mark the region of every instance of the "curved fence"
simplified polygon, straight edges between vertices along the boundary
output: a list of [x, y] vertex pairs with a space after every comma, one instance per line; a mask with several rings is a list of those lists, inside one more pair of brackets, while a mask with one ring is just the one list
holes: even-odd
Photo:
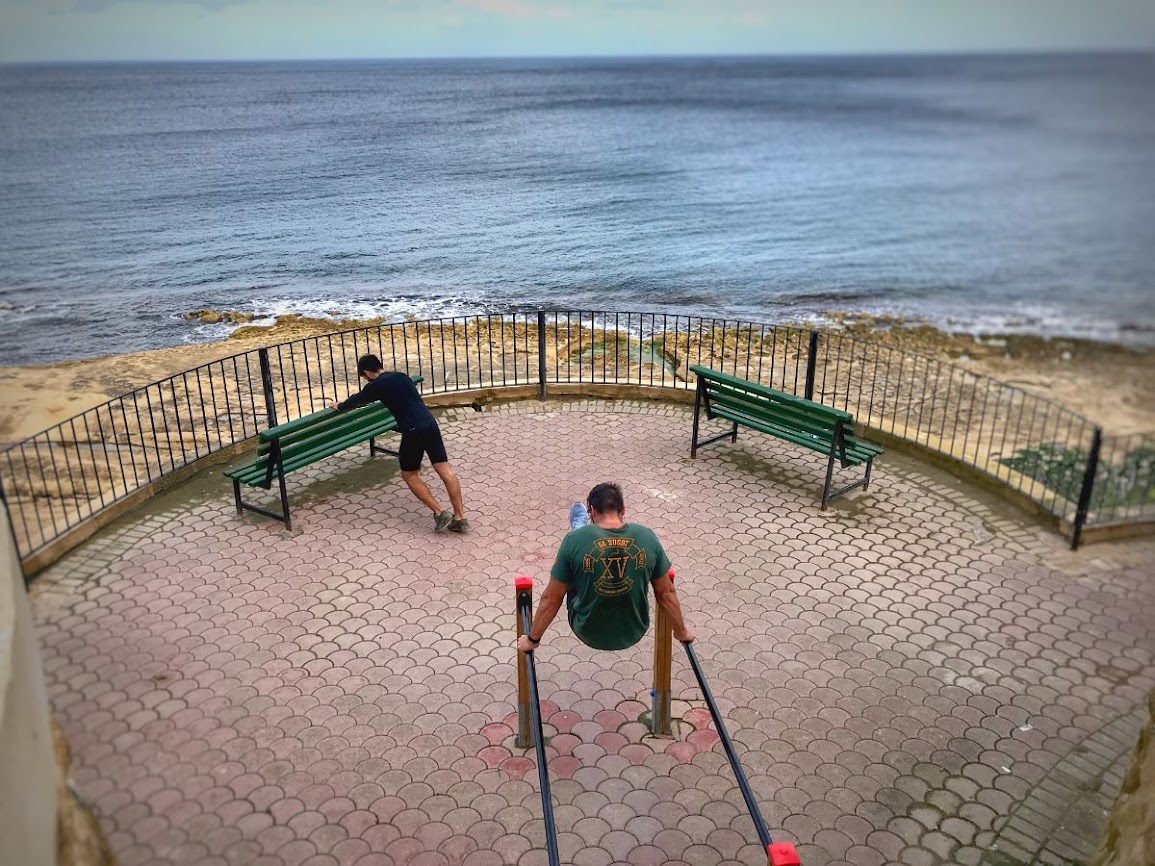
[[924, 447], [989, 475], [1068, 524], [1076, 546], [1082, 526], [1155, 519], [1155, 434], [1107, 437], [1091, 421], [1046, 399], [920, 354], [880, 346], [839, 333], [694, 317], [655, 314], [554, 311], [403, 322], [342, 331], [235, 354], [134, 390], [0, 451], [0, 489], [23, 561], [84, 524], [93, 516], [185, 466], [255, 436], [263, 428], [313, 412], [357, 389], [356, 357], [368, 351], [379, 355], [386, 366], [424, 377], [424, 394], [531, 389], [544, 399], [551, 386], [613, 385], [693, 391], [691, 364], [702, 364], [849, 411], [866, 427]]

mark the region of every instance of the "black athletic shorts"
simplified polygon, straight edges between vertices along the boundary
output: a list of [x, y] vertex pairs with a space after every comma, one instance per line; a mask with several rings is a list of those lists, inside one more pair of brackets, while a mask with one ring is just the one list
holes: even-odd
[[423, 455], [428, 454], [431, 464], [447, 462], [447, 455], [439, 428], [435, 424], [431, 427], [427, 427], [403, 433], [399, 449], [399, 457], [400, 469], [407, 472], [419, 469]]

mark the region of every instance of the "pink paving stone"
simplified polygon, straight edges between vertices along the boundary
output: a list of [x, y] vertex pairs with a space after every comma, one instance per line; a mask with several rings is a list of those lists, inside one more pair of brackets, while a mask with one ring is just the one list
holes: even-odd
[[632, 765], [639, 765], [644, 763], [654, 755], [654, 751], [648, 746], [639, 743], [637, 744], [632, 743], [622, 747], [618, 753], [629, 760]]
[[670, 743], [663, 752], [673, 757], [680, 763], [690, 763], [699, 750], [695, 745], [689, 742], [680, 742], [676, 741]]
[[574, 757], [566, 755], [563, 755], [549, 761], [548, 766], [549, 772], [551, 776], [561, 779], [570, 779], [574, 773], [583, 766], [582, 761]]
[[712, 718], [708, 709], [700, 708], [695, 708], [687, 711], [683, 717], [684, 721], [692, 725], [697, 731], [708, 727], [712, 722]]
[[580, 738], [568, 733], [555, 736], [550, 740], [550, 746], [560, 755], [567, 755], [572, 754], [574, 748], [581, 744]]
[[511, 757], [510, 753], [507, 749], [497, 746], [491, 746], [485, 748], [480, 751], [478, 756], [485, 761], [486, 765], [491, 768], [496, 768]]
[[603, 710], [594, 715], [593, 720], [607, 731], [616, 731], [627, 722], [626, 717], [616, 710]]
[[535, 771], [536, 765], [534, 761], [523, 757], [511, 757], [500, 764], [500, 769], [509, 774], [512, 778], [517, 779], [523, 778], [527, 774]]
[[641, 714], [650, 709], [647, 705], [635, 700], [627, 700], [618, 704], [614, 709], [628, 720], [636, 720]]
[[613, 754], [618, 752], [624, 746], [628, 743], [627, 738], [614, 731], [607, 731], [597, 736], [594, 741], [596, 745], [603, 749], [605, 753]]
[[549, 723], [561, 733], [569, 733], [573, 727], [583, 720], [577, 714], [570, 711], [559, 711], [549, 717]]
[[514, 730], [504, 724], [491, 724], [484, 727], [481, 732], [492, 745], [498, 745], [514, 735]]
[[714, 730], [696, 730], [687, 737], [686, 741], [700, 751], [710, 750], [720, 739], [719, 735]]
[[665, 852], [655, 846], [649, 845], [642, 845], [632, 849], [628, 854], [628, 863], [632, 866], [663, 866], [669, 862], [668, 858]]

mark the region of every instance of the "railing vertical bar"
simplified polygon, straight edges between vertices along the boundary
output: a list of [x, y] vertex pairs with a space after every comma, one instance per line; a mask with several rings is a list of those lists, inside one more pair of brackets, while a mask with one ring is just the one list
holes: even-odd
[[537, 319], [538, 368], [538, 399], [544, 401], [546, 397], [547, 364], [545, 336], [546, 326], [546, 313], [538, 310]]
[[[259, 415], [256, 400], [256, 393], [254, 387], [254, 381], [251, 362], [252, 358], [251, 352], [247, 352], [243, 355], [244, 361], [246, 390], [250, 409], [248, 415], [252, 420], [253, 427], [251, 433], [242, 407], [242, 428], [246, 436], [255, 435], [259, 427], [257, 420]], [[240, 376], [238, 368], [238, 389], [240, 386]]]
[[[46, 498], [48, 502], [48, 511], [53, 529], [53, 535], [54, 537], [60, 534], [56, 519], [55, 512], [52, 506], [51, 498], [46, 490]], [[41, 477], [44, 477], [45, 462], [40, 454], [40, 436], [38, 435], [32, 439], [36, 452], [37, 465], [41, 470]], [[51, 459], [51, 443], [48, 441], [49, 455]], [[34, 488], [31, 487], [31, 477], [29, 477], [30, 485], [30, 490]], [[55, 473], [55, 465], [53, 460], [54, 475]]]
[[[991, 421], [991, 430], [987, 448], [988, 466], [993, 464], [995, 468], [995, 475], [997, 479], [1000, 465], [993, 455], [1002, 453], [1002, 444], [996, 449], [995, 439], [997, 432], [997, 425], [1000, 409], [1003, 413], [1004, 419], [1002, 443], [1006, 442], [1006, 435], [1015, 403], [1017, 392], [1013, 389], [1007, 390], [1004, 385], [1002, 392], [998, 397], [996, 404], [996, 412]], [[1006, 402], [1001, 398], [1006, 395]]]
[[[5, 497], [5, 504], [11, 514], [12, 509], [16, 509], [19, 513], [25, 539], [31, 545], [34, 536], [28, 522], [28, 510], [35, 511], [35, 495], [30, 486], [27, 497], [31, 508], [23, 505], [17, 506], [11, 497]], [[8, 476], [10, 480], [12, 497], [17, 496], [16, 479], [17, 475], [12, 456], [13, 448], [7, 448], [2, 452], [8, 464]], [[4, 484], [0, 480], [0, 495], [4, 495]], [[13, 534], [15, 535], [15, 521], [12, 521]], [[40, 525], [40, 537], [43, 537], [43, 527]], [[16, 548], [19, 552], [21, 548], [17, 542]]]
[[[445, 319], [441, 317], [438, 321], [440, 335], [441, 357], [441, 369], [443, 390], [450, 391], [448, 380], [448, 370], [445, 340]], [[430, 358], [432, 363], [434, 356], [432, 340], [432, 333], [430, 328]]]
[[[140, 438], [140, 446], [141, 452], [144, 462], [146, 481], [151, 482], [153, 478], [151, 462], [149, 458], [149, 450], [146, 440], [146, 436], [138, 398], [139, 391], [132, 391], [132, 395], [136, 425]], [[152, 419], [149, 418], [150, 428]]]
[[[470, 362], [470, 348], [468, 326], [469, 328], [469, 318], [462, 316], [462, 344], [464, 347], [464, 360], [466, 371], [466, 389], [472, 388], [472, 366]], [[455, 376], [458, 362], [456, 330], [455, 333]], [[479, 361], [479, 370], [480, 368], [480, 359]]]
[[1102, 444], [1102, 429], [1096, 425], [1093, 430], [1092, 439], [1077, 506], [1072, 535], [1071, 546], [1072, 551], [1078, 549], [1091, 500]]
[[[327, 335], [327, 346], [330, 362], [330, 376], [333, 381], [334, 389], [334, 400], [340, 401], [342, 396], [336, 387], [337, 373], [337, 358], [334, 352], [332, 335]], [[340, 353], [341, 364], [344, 382], [348, 384], [348, 362], [346, 353], [344, 349], [344, 343], [342, 339], [342, 349]], [[313, 390], [310, 376], [309, 391], [310, 413], [316, 411], [313, 400]], [[353, 355], [357, 357], [358, 350], [355, 330], [353, 336]], [[322, 395], [324, 395], [324, 378], [318, 368]], [[368, 332], [366, 329], [366, 355], [369, 348]], [[318, 345], [318, 366], [320, 367], [320, 349]]]
[[[57, 425], [56, 429], [60, 442], [60, 449], [62, 453], [62, 457], [67, 473], [67, 477], [72, 500], [76, 503], [75, 508], [79, 516], [80, 506], [76, 483], [72, 468], [72, 459], [70, 455], [70, 450], [65, 445], [63, 425]], [[60, 500], [63, 507], [68, 497], [66, 497], [61, 490]], [[75, 458], [79, 461], [79, 452]], [[74, 446], [73, 450], [79, 450]]]
[[975, 443], [975, 454], [976, 466], [984, 466], [988, 461], [982, 461], [982, 447], [983, 435], [987, 420], [988, 408], [991, 396], [991, 380], [984, 378], [985, 389], [980, 412], [979, 425]]
[[[1085, 422], [1073, 413], [1064, 410], [1067, 422], [1066, 434], [1062, 440], [1062, 447], [1065, 451], [1070, 448], [1072, 442], [1078, 442], [1082, 445], [1082, 438], [1081, 434], [1085, 428]], [[1070, 496], [1068, 491], [1064, 491], [1064, 498], [1065, 502], [1063, 518], [1067, 516], [1070, 503]], [[1080, 434], [1075, 434], [1076, 426], [1077, 426]]]
[[[104, 463], [111, 479], [112, 464], [108, 454], [108, 449], [107, 440], [98, 407], [92, 411], [96, 422], [100, 445], [104, 456]], [[49, 453], [52, 458], [54, 474], [56, 471], [55, 459], [50, 449]], [[104, 492], [102, 488], [101, 493], [101, 504], [105, 505]]]
[[[120, 471], [120, 479], [125, 491], [125, 495], [128, 491], [128, 480], [121, 451], [117, 441], [117, 432], [115, 426], [115, 417], [112, 413], [112, 409], [111, 402], [103, 406], [107, 410], [109, 417], [109, 436], [114, 454], [116, 455], [116, 464]], [[114, 501], [122, 497], [114, 495]], [[96, 409], [98, 417], [100, 407]]]
[[[91, 504], [93, 498], [89, 487], [87, 473], [85, 469], [85, 465], [80, 452], [79, 437], [76, 429], [75, 420], [75, 416], [68, 421], [71, 431], [77, 458], [80, 475], [84, 490], [85, 500]], [[98, 477], [94, 479], [94, 484], [99, 484], [99, 479]]]
[[[133, 449], [133, 442], [128, 419], [126, 405], [128, 395], [123, 395], [117, 401], [124, 426], [125, 437], [128, 448], [130, 466], [133, 468], [134, 484], [136, 487], [140, 487], [140, 480]], [[135, 392], [130, 392], [131, 396], [135, 396]]]
[[286, 365], [284, 356], [287, 351], [288, 358], [288, 366], [291, 373], [291, 379], [295, 384], [297, 377], [296, 360], [291, 343], [276, 346], [277, 367], [281, 384], [281, 393], [284, 400], [285, 421], [293, 420], [293, 417], [301, 417], [303, 413], [300, 398], [299, 390], [293, 389], [298, 411], [295, 416], [290, 416], [289, 380], [286, 379]]
[[[188, 409], [188, 433], [193, 439], [193, 455], [195, 458], [197, 449], [196, 445], [196, 419], [193, 410], [193, 399], [188, 390], [188, 372], [180, 373], [180, 382], [185, 391], [185, 404]], [[172, 382], [172, 401], [174, 405], [178, 402], [177, 391], [177, 378], [173, 375]], [[182, 428], [180, 438], [181, 448], [184, 448], [185, 437]], [[188, 463], [188, 457], [185, 455], [185, 463]]]
[[[211, 434], [208, 423], [207, 413], [205, 410], [204, 389], [201, 374], [201, 366], [195, 369], [195, 378], [197, 386], [200, 411], [202, 425], [205, 435], [205, 447], [211, 451]], [[201, 456], [198, 444], [196, 451], [197, 457]], [[190, 408], [190, 415], [193, 413]]]
[[217, 437], [217, 444], [216, 449], [212, 449], [211, 436], [207, 431], [208, 425], [208, 415], [205, 413], [206, 429], [206, 445], [210, 453], [214, 450], [220, 450], [224, 447], [224, 443], [220, 428], [215, 378], [212, 372], [214, 364], [220, 364], [221, 370], [222, 387], [224, 385], [223, 362], [213, 362], [205, 367], [208, 380], [210, 402], [213, 418], [212, 418]]

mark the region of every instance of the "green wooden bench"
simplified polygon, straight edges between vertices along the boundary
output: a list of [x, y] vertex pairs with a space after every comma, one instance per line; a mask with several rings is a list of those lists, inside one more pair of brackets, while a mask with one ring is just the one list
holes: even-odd
[[[379, 401], [342, 412], [325, 409], [258, 433], [258, 455], [252, 463], [224, 472], [233, 482], [235, 501], [238, 515], [247, 510], [282, 521], [287, 529], [291, 529], [291, 518], [284, 476], [352, 446], [368, 441], [370, 448], [370, 457], [380, 452], [396, 456], [397, 452], [376, 445], [376, 437], [396, 430], [396, 422], [393, 416]], [[270, 490], [274, 480], [278, 482], [282, 513], [277, 513], [241, 500], [241, 485]], [[412, 377], [415, 384], [420, 383], [424, 377]]]
[[[739, 425], [759, 431], [827, 455], [827, 470], [822, 496], [822, 509], [826, 508], [830, 500], [859, 487], [868, 488], [874, 458], [883, 453], [883, 448], [856, 438], [854, 431], [854, 419], [852, 414], [702, 366], [694, 365], [688, 369], [698, 375], [690, 457], [696, 457], [698, 447], [727, 438], [735, 442]], [[831, 492], [835, 460], [844, 468], [865, 464], [865, 475], [853, 483]], [[700, 419], [703, 409], [708, 420], [720, 418], [731, 422], [732, 429], [704, 441], [699, 439]]]

